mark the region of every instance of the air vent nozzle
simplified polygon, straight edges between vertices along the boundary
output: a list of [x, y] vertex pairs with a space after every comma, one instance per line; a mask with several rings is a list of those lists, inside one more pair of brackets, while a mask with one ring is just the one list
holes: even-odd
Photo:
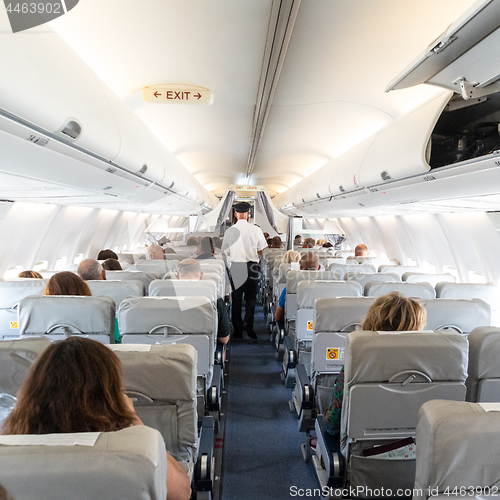
[[140, 174], [144, 174], [147, 170], [148, 169], [147, 164], [144, 164], [139, 171]]
[[82, 131], [82, 127], [80, 123], [73, 119], [68, 119], [58, 132], [64, 137], [72, 140], [76, 140], [80, 136]]
[[345, 190], [342, 185], [339, 185], [339, 189], [341, 193], [342, 191], [342, 193], [346, 191]]
[[392, 179], [390, 175], [387, 171], [382, 171], [381, 174], [381, 178], [385, 181], [391, 180]]

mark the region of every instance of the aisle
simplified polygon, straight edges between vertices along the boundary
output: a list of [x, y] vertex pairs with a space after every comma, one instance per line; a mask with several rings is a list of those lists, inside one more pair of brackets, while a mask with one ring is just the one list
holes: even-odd
[[255, 330], [260, 339], [254, 342], [246, 337], [242, 340], [232, 341], [229, 367], [229, 383], [227, 389], [227, 404], [222, 500], [276, 500], [290, 498], [290, 487], [305, 488], [319, 488], [313, 469], [312, 464], [304, 464], [299, 445], [305, 441], [305, 434], [297, 432], [297, 417], [288, 410], [288, 402], [291, 397], [291, 390], [285, 388], [280, 379], [280, 366], [276, 360], [263, 319], [262, 308], [257, 308], [255, 316]]

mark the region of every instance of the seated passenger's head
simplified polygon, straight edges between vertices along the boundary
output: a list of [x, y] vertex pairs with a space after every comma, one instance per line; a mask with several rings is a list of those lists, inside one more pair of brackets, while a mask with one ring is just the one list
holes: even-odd
[[114, 259], [119, 260], [118, 255], [113, 251], [109, 249], [106, 249], [102, 250], [98, 253], [97, 260], [105, 260], [109, 258], [113, 258]]
[[422, 330], [426, 323], [427, 317], [427, 313], [424, 307], [414, 299], [405, 297], [400, 292], [391, 292], [377, 298], [369, 310], [365, 319], [362, 324], [362, 329], [372, 331], [415, 331]]
[[50, 278], [42, 295], [63, 295], [86, 296], [92, 296], [89, 288], [85, 281], [77, 275], [71, 272], [63, 271], [54, 275]]
[[179, 263], [176, 274], [177, 279], [197, 280], [201, 280], [203, 278], [203, 274], [199, 261], [194, 259], [184, 259]]
[[279, 236], [275, 236], [272, 238], [272, 242], [273, 248], [281, 248], [282, 244], [282, 241], [280, 237]]
[[318, 246], [322, 246], [327, 243], [327, 240], [325, 239], [319, 239], [316, 241], [316, 245]]
[[317, 254], [310, 252], [303, 254], [300, 260], [300, 269], [303, 270], [319, 270], [320, 267], [319, 258]]
[[197, 246], [198, 242], [196, 237], [189, 237], [186, 243], [187, 246]]
[[215, 247], [216, 248], [220, 249], [222, 245], [222, 241], [221, 238], [217, 237], [213, 237], [213, 243]]
[[208, 254], [213, 255], [215, 250], [212, 238], [210, 237], [203, 237], [199, 243], [198, 246], [199, 251], [198, 254]]
[[110, 258], [111, 259], [106, 259], [102, 264], [102, 268], [107, 271], [123, 270], [121, 265], [118, 260]]
[[120, 360], [109, 348], [98, 342], [83, 337], [71, 337], [63, 341], [53, 343], [42, 352], [33, 365], [18, 395], [17, 404], [2, 428], [2, 434], [37, 434], [87, 432], [107, 432], [119, 430], [131, 425], [135, 416], [128, 408], [124, 394]]
[[363, 244], [360, 244], [355, 247], [355, 256], [368, 256], [369, 254], [369, 252], [367, 246]]
[[77, 270], [77, 274], [84, 280], [106, 280], [106, 272], [101, 264], [97, 260], [91, 259], [84, 259], [78, 266]]
[[268, 245], [268, 248], [273, 248], [273, 242], [272, 238], [267, 238], [266, 241]]
[[43, 276], [39, 273], [35, 271], [31, 270], [25, 270], [27, 271], [23, 271], [17, 275], [20, 278], [41, 279], [43, 279]]
[[300, 235], [296, 235], [294, 239], [294, 245], [300, 245], [302, 242], [302, 237]]
[[301, 256], [299, 252], [294, 250], [290, 250], [286, 251], [282, 258], [282, 263], [285, 263], [298, 262], [301, 260]]
[[303, 248], [313, 248], [315, 245], [315, 240], [312, 238], [309, 237], [305, 239], [303, 244], [302, 247]]
[[329, 242], [327, 242], [321, 246], [324, 248], [333, 248], [333, 244]]
[[270, 237], [269, 233], [265, 232], [263, 234], [266, 240], [266, 242], [269, 237]]
[[151, 260], [162, 260], [164, 259], [164, 255], [162, 247], [156, 243], [154, 243], [149, 246], [148, 246], [146, 250], [148, 258]]

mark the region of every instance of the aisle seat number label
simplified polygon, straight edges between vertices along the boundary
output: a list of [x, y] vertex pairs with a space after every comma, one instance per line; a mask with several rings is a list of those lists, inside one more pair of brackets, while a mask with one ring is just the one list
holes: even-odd
[[312, 331], [314, 330], [313, 325], [314, 322], [312, 321], [307, 321], [307, 329], [308, 331]]
[[327, 348], [326, 351], [326, 358], [328, 361], [335, 360], [343, 360], [344, 358], [344, 348]]
[[19, 328], [18, 323], [17, 321], [11, 321], [10, 324], [10, 328], [13, 329], [17, 329]]

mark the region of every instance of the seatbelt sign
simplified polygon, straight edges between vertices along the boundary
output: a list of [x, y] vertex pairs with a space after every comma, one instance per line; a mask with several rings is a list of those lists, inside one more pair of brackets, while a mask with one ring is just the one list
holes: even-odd
[[10, 324], [10, 328], [13, 329], [17, 329], [19, 328], [18, 323], [17, 321], [11, 321]]
[[331, 347], [333, 348], [327, 348], [326, 351], [326, 360], [328, 361], [343, 360], [344, 358], [344, 348], [335, 348]]
[[307, 321], [307, 331], [312, 331], [314, 330], [313, 325], [314, 322], [312, 321]]

